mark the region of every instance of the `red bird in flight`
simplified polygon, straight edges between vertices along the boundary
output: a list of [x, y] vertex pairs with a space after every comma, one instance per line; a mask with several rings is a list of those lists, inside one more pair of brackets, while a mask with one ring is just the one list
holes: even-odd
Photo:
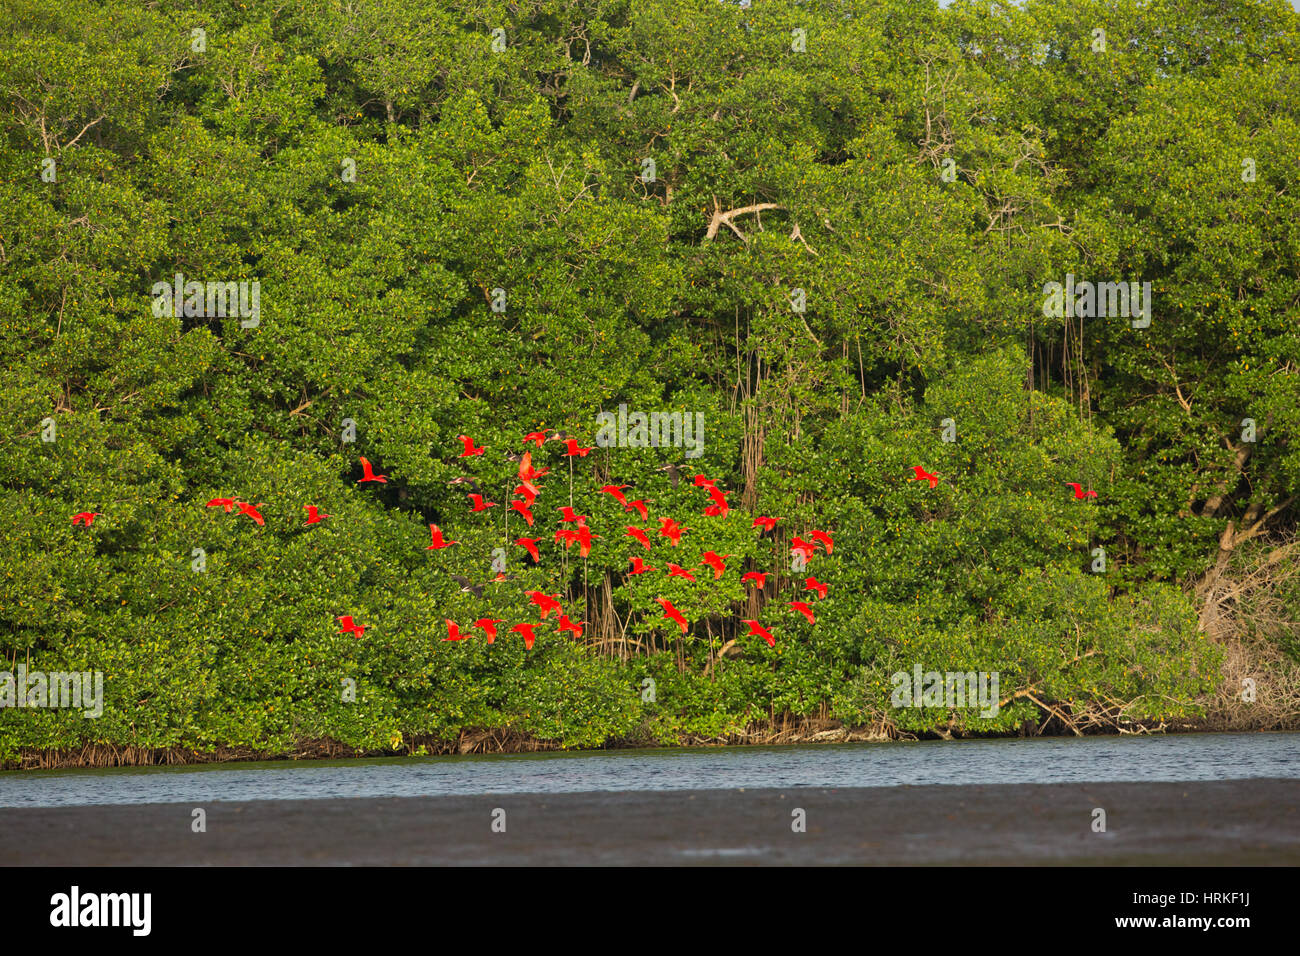
[[680, 541], [682, 533], [690, 528], [681, 526], [673, 519], [665, 517], [659, 519], [662, 524], [658, 535], [668, 537], [673, 546], [677, 547]]
[[521, 634], [524, 639], [526, 649], [531, 650], [535, 641], [535, 635], [532, 629], [540, 625], [533, 623], [521, 623], [513, 626], [509, 631]]
[[462, 634], [457, 624], [452, 619], [445, 619], [449, 635], [442, 640], [447, 641], [458, 641], [466, 639], [471, 636], [467, 633]]
[[793, 602], [788, 602], [790, 607], [804, 615], [810, 623], [815, 623], [815, 616], [811, 608], [804, 602], [795, 601]]
[[747, 636], [759, 636], [763, 638], [769, 646], [774, 648], [775, 642], [773, 634], [765, 628], [756, 620], [742, 620], [742, 622], [747, 624], [751, 627]]
[[648, 509], [644, 501], [638, 499], [625, 503], [625, 511], [632, 510], [638, 511], [641, 516], [642, 521], [648, 521]]
[[562, 610], [562, 604], [557, 600], [558, 595], [552, 596], [539, 591], [527, 591], [526, 593], [532, 603], [539, 607], [541, 620], [545, 620], [550, 611], [558, 611]]
[[517, 500], [513, 500], [510, 504], [511, 509], [522, 515], [525, 519], [529, 527], [532, 527], [534, 523], [534, 518], [532, 513], [528, 506], [524, 502]]
[[496, 625], [504, 622], [500, 619], [480, 618], [473, 622], [472, 627], [480, 629], [484, 631], [486, 635], [488, 644], [492, 644], [495, 640], [497, 635], [497, 630]]
[[475, 447], [472, 439], [466, 435], [458, 435], [457, 439], [463, 443], [463, 451], [459, 457], [463, 458], [465, 457], [480, 456], [484, 454], [485, 448], [484, 446]]
[[715, 576], [715, 580], [719, 579], [725, 571], [724, 559], [732, 555], [728, 554], [718, 555], [711, 550], [703, 553], [702, 559], [709, 567], [713, 569]]
[[435, 524], [430, 524], [431, 540], [431, 545], [427, 546], [425, 550], [433, 550], [445, 548], [460, 543], [457, 541], [451, 541], [445, 540], [442, 532], [439, 526]]
[[814, 591], [818, 594], [819, 600], [825, 599], [828, 589], [828, 585], [818, 581], [815, 577], [811, 577], [806, 578], [804, 590]]
[[575, 539], [580, 547], [579, 557], [584, 558], [589, 556], [591, 550], [593, 539], [601, 536], [592, 533], [590, 527], [583, 525], [575, 532]]
[[230, 498], [214, 498], [207, 502], [206, 507], [211, 508], [216, 507], [220, 507], [224, 508], [225, 512], [229, 513], [235, 505], [235, 500]]
[[694, 476], [693, 483], [695, 487], [703, 487], [714, 488], [716, 484], [716, 480], [710, 480], [700, 473]]
[[321, 522], [323, 519], [332, 517], [332, 515], [321, 513], [318, 507], [313, 505], [304, 506], [308, 514], [305, 525], [309, 525]]
[[815, 555], [817, 545], [813, 542], [807, 541], [797, 536], [793, 536], [791, 544], [791, 551], [803, 553], [805, 560], [810, 560]]
[[577, 456], [586, 457], [592, 449], [591, 447], [584, 448], [579, 446], [576, 439], [569, 438], [565, 441], [566, 449], [565, 456], [570, 457]]
[[355, 624], [351, 616], [345, 615], [337, 617], [341, 627], [341, 633], [354, 633], [356, 638], [360, 639], [364, 633], [366, 626]]
[[80, 523], [87, 527], [91, 526], [95, 518], [102, 515], [102, 513], [82, 512], [73, 516], [70, 523], [75, 526]]
[[690, 570], [685, 569], [674, 563], [668, 563], [668, 570], [669, 576], [677, 576], [685, 578], [693, 583], [697, 580]]
[[713, 506], [722, 517], [726, 516], [729, 510], [729, 505], [726, 499], [726, 493], [710, 485], [709, 488], [709, 493], [714, 502]]
[[588, 623], [584, 621], [574, 623], [565, 615], [561, 613], [557, 626], [557, 631], [569, 631], [573, 633], [578, 637], [581, 637], [583, 633], [583, 625]]
[[537, 547], [537, 542], [541, 539], [537, 538], [528, 538], [522, 537], [514, 540], [514, 544], [523, 548], [529, 553], [533, 560], [534, 564], [539, 563], [540, 559], [539, 551]]
[[562, 512], [561, 522], [576, 522], [581, 525], [587, 521], [590, 516], [576, 514], [574, 510], [571, 506], [562, 506], [556, 509]]
[[762, 589], [765, 585], [767, 574], [758, 572], [748, 572], [741, 577], [742, 582], [750, 581], [754, 582], [757, 588]]
[[1094, 490], [1084, 491], [1082, 487], [1079, 483], [1069, 482], [1071, 483], [1065, 483], [1074, 489], [1074, 499], [1079, 500], [1086, 498], [1096, 498], [1098, 493]]
[[523, 498], [526, 507], [530, 507], [539, 495], [540, 491], [531, 481], [525, 480], [515, 489], [513, 493]]
[[758, 516], [755, 519], [751, 527], [762, 527], [765, 532], [770, 532], [775, 526], [778, 521], [784, 520], [778, 517]]
[[833, 538], [829, 533], [815, 528], [810, 535], [813, 540], [819, 542], [824, 546], [826, 554], [831, 555], [833, 548]]
[[533, 441], [538, 448], [542, 447], [547, 438], [545, 431], [535, 431], [524, 435], [523, 442]]
[[264, 526], [265, 522], [263, 517], [257, 509], [264, 506], [267, 503], [261, 502], [254, 505], [244, 502], [236, 502], [240, 514], [248, 515], [258, 526]]
[[473, 512], [479, 512], [498, 505], [494, 502], [486, 502], [483, 496], [478, 494], [470, 493], [468, 495], [473, 505]]
[[645, 531], [634, 526], [625, 526], [625, 536], [631, 537], [638, 542], [647, 550], [652, 550], [652, 546]]
[[610, 495], [621, 504], [626, 507], [628, 503], [626, 497], [621, 490], [632, 486], [626, 484], [622, 485], [605, 484], [600, 490], [602, 492]]
[[654, 571], [659, 570], [655, 567], [646, 565], [640, 556], [631, 556], [632, 567], [628, 574], [633, 575], [638, 575], [650, 571]]
[[380, 474], [378, 475], [374, 473], [372, 466], [368, 459], [364, 457], [360, 457], [360, 462], [363, 468], [363, 477], [356, 483], [378, 482], [383, 483], [387, 483], [387, 476]]
[[669, 600], [661, 598], [656, 598], [657, 602], [661, 604], [665, 612], [663, 617], [672, 621], [678, 624], [683, 634], [687, 633], [688, 623], [684, 617]]
[[923, 481], [928, 480], [932, 489], [937, 486], [938, 480], [938, 476], [928, 472], [921, 466], [912, 466], [915, 476], [909, 481]]

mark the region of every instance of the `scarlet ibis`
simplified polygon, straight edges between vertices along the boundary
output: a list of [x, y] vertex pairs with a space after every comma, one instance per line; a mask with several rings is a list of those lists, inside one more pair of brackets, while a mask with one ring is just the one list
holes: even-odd
[[833, 548], [833, 538], [829, 533], [818, 529], [814, 529], [809, 536], [815, 541], [821, 542], [825, 549], [826, 554], [831, 555]]
[[557, 600], [559, 595], [548, 595], [540, 591], [527, 591], [526, 593], [532, 603], [539, 608], [541, 620], [545, 620], [550, 611], [558, 611], [562, 609], [561, 603]]
[[631, 556], [632, 567], [628, 574], [633, 575], [638, 575], [650, 571], [657, 571], [655, 567], [646, 565], [640, 556]]
[[719, 512], [721, 516], [725, 517], [729, 509], [729, 505], [726, 499], [726, 493], [710, 485], [709, 488], [709, 494], [713, 500], [714, 506]]
[[451, 575], [452, 579], [461, 585], [460, 590], [461, 593], [471, 593], [477, 598], [481, 598], [483, 589], [481, 585], [476, 585], [469, 579], [463, 576], [457, 575]]
[[244, 502], [235, 502], [240, 514], [247, 515], [259, 526], [264, 526], [265, 522], [262, 515], [257, 509], [266, 505], [266, 503], [260, 502], [254, 505]]
[[529, 527], [533, 527], [534, 521], [533, 514], [525, 502], [517, 500], [512, 500], [510, 504], [511, 509], [519, 513], [524, 517]]
[[534, 623], [521, 623], [513, 626], [509, 631], [521, 634], [524, 639], [526, 649], [532, 649], [535, 639], [535, 635], [532, 629], [540, 625]]
[[539, 563], [540, 555], [536, 544], [541, 538], [526, 538], [522, 537], [514, 540], [514, 544], [524, 548], [531, 556], [535, 564]]
[[494, 502], [487, 502], [482, 495], [476, 494], [470, 494], [468, 495], [473, 505], [472, 511], [479, 512], [489, 509], [498, 505]]
[[641, 516], [642, 521], [648, 521], [648, 509], [644, 501], [638, 499], [625, 503], [625, 511], [632, 510], [636, 510]]
[[625, 496], [621, 490], [632, 486], [626, 484], [618, 485], [606, 484], [600, 489], [602, 493], [605, 493], [610, 495], [621, 504], [625, 506], [628, 504]]
[[767, 574], [758, 572], [749, 572], [741, 576], [742, 583], [748, 581], [754, 582], [757, 588], [762, 589], [765, 585]]
[[566, 449], [565, 456], [570, 457], [577, 456], [582, 457], [586, 457], [593, 447], [580, 448], [576, 439], [569, 438], [565, 441]]
[[524, 481], [514, 489], [513, 493], [520, 496], [523, 500], [526, 507], [530, 507], [539, 495], [540, 491], [531, 481]]
[[443, 639], [445, 641], [458, 641], [466, 639], [471, 636], [467, 633], [462, 634], [457, 624], [452, 619], [445, 619], [448, 632], [448, 636]]
[[304, 506], [308, 514], [307, 519], [304, 525], [309, 525], [321, 522], [323, 519], [332, 517], [332, 515], [321, 513], [318, 507], [313, 505]]
[[579, 557], [586, 558], [590, 555], [593, 539], [602, 536], [592, 533], [590, 527], [582, 525], [575, 534], [576, 540], [580, 546]]
[[625, 526], [625, 536], [631, 537], [638, 542], [647, 550], [652, 550], [652, 546], [649, 540], [646, 532], [642, 529], [632, 526]]
[[743, 619], [742, 622], [751, 626], [747, 636], [759, 636], [763, 638], [769, 646], [774, 648], [775, 642], [773, 634], [761, 625], [758, 621]]
[[678, 565], [673, 563], [668, 563], [668, 570], [669, 576], [677, 576], [682, 577], [692, 582], [697, 580], [690, 570], [685, 569]]
[[355, 624], [352, 617], [348, 615], [344, 615], [337, 618], [341, 625], [341, 633], [353, 633], [357, 639], [360, 639], [364, 633], [366, 626]]
[[561, 613], [557, 626], [557, 631], [569, 631], [573, 633], [578, 637], [581, 637], [583, 633], [583, 627], [587, 622], [583, 621], [574, 623], [565, 615]]
[[715, 580], [719, 579], [725, 571], [724, 559], [732, 555], [728, 554], [718, 555], [711, 550], [703, 552], [702, 559], [709, 567], [713, 569], [715, 576]]
[[222, 507], [228, 514], [234, 506], [236, 500], [229, 498], [215, 498], [210, 500], [206, 503], [206, 507], [210, 508], [215, 507]]
[[545, 431], [535, 431], [524, 435], [523, 442], [533, 441], [538, 448], [542, 447], [547, 438]]
[[713, 488], [716, 484], [716, 480], [711, 480], [707, 478], [702, 474], [695, 474], [693, 483], [695, 487], [706, 487]]
[[368, 459], [364, 457], [360, 457], [360, 462], [363, 468], [363, 476], [357, 483], [377, 482], [382, 483], [387, 483], [387, 476], [380, 474], [375, 474], [371, 464]]
[[90, 527], [97, 516], [102, 516], [102, 513], [86, 512], [82, 512], [74, 515], [71, 520], [72, 525], [84, 524], [85, 527]]
[[910, 481], [923, 481], [928, 480], [932, 489], [937, 486], [938, 480], [938, 476], [928, 472], [921, 466], [912, 466], [915, 476]]
[[1079, 483], [1069, 482], [1071, 483], [1065, 483], [1074, 489], [1074, 499], [1079, 500], [1086, 498], [1093, 498], [1097, 497], [1097, 492], [1093, 490], [1084, 491]]
[[561, 522], [576, 522], [580, 524], [588, 520], [590, 516], [584, 515], [578, 515], [571, 506], [563, 506], [556, 509], [562, 512]]
[[659, 520], [661, 524], [659, 535], [669, 538], [670, 542], [674, 547], [678, 546], [683, 532], [691, 528], [680, 526], [674, 519], [662, 516]]
[[678, 624], [683, 634], [685, 634], [688, 628], [687, 622], [683, 615], [675, 608], [671, 601], [661, 598], [656, 598], [657, 602], [661, 604], [665, 612], [663, 617], [673, 621]]
[[804, 615], [810, 623], [815, 623], [815, 616], [811, 608], [804, 602], [795, 601], [788, 602], [790, 607]]
[[485, 448], [484, 446], [475, 447], [472, 439], [466, 435], [458, 435], [457, 439], [463, 443], [463, 451], [459, 457], [465, 457], [480, 456], [484, 454]]
[[564, 542], [566, 550], [577, 541], [577, 532], [571, 529], [558, 528], [554, 534], [554, 543]]
[[527, 481], [539, 475], [532, 465], [531, 452], [525, 451], [521, 459], [518, 471], [518, 477], [522, 480]]
[[445, 540], [442, 532], [439, 526], [435, 524], [429, 524], [431, 536], [431, 545], [427, 546], [425, 550], [433, 550], [445, 548], [460, 543], [457, 541], [451, 541]]
[[759, 527], [763, 528], [764, 532], [770, 532], [775, 526], [778, 521], [784, 520], [778, 517], [758, 516], [755, 519], [751, 527]]
[[791, 551], [803, 553], [805, 560], [809, 560], [816, 554], [816, 543], [807, 541], [797, 536], [793, 536], [791, 543]]
[[555, 440], [553, 441], [564, 442], [572, 437], [567, 432], [556, 430], [548, 437], [548, 441]]
[[818, 594], [819, 600], [825, 599], [828, 589], [828, 585], [819, 581], [814, 577], [809, 576], [805, 581], [805, 586], [804, 590], [814, 591]]
[[486, 635], [488, 644], [492, 644], [495, 640], [497, 633], [496, 625], [503, 622], [501, 619], [480, 618], [473, 622], [472, 627], [480, 629], [484, 631]]
[[725, 516], [725, 512], [723, 508], [716, 504], [712, 504], [705, 507], [702, 513], [704, 516], [717, 517]]

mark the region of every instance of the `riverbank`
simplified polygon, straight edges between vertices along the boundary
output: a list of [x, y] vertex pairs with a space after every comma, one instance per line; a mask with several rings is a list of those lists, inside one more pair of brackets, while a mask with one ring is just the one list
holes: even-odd
[[[833, 864], [900, 865], [1300, 865], [1300, 781], [1284, 778], [1192, 782], [1047, 784], [558, 793], [436, 797], [212, 802], [206, 805], [206, 832], [192, 832], [193, 805], [186, 803], [10, 809], [0, 811], [0, 865], [530, 865]], [[1092, 831], [1097, 808], [1106, 811], [1106, 832]], [[806, 814], [806, 832], [792, 832], [795, 810]], [[505, 833], [492, 829], [498, 811], [504, 811]]]

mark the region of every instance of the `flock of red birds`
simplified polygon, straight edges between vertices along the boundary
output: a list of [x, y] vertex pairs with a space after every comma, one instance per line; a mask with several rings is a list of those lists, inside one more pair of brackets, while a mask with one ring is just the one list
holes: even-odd
[[[558, 596], [533, 590], [524, 592], [538, 611], [538, 621], [514, 624], [508, 631], [522, 635], [527, 650], [532, 648], [536, 638], [535, 630], [554, 612], [558, 631], [581, 636], [586, 622], [570, 620]], [[533, 468], [531, 450], [517, 456], [519, 485], [514, 489], [508, 510], [519, 514], [530, 528], [535, 524], [534, 506], [542, 492], [539, 482], [551, 468]], [[587, 523], [591, 516], [578, 514], [569, 505], [558, 507], [561, 526], [554, 534], [554, 543], [563, 543], [566, 550], [577, 544], [580, 558], [588, 557], [598, 536]], [[676, 548], [689, 528], [670, 517], [659, 517], [657, 532], [629, 523], [623, 532], [648, 552], [654, 551], [651, 534]], [[697, 582], [696, 572], [712, 571], [715, 582], [727, 571], [726, 559], [732, 556], [708, 550], [701, 554], [702, 566], [688, 568], [664, 560], [665, 575]], [[828, 556], [835, 546], [830, 532], [814, 528], [805, 539], [797, 535], [791, 538], [791, 553], [801, 555], [806, 565], [820, 546]], [[565, 458], [586, 457], [593, 448], [580, 446], [577, 440], [561, 432], [534, 431], [523, 436], [524, 443], [533, 442], [538, 449], [551, 440], [563, 443]], [[707, 492], [711, 502], [702, 511], [703, 516], [725, 517], [730, 509], [726, 493], [703, 474], [695, 474], [692, 485]], [[230, 498], [213, 498], [205, 506], [246, 516], [263, 527], [262, 502], [254, 504]], [[643, 524], [649, 522], [649, 505], [641, 499], [628, 500], [623, 491], [633, 486], [606, 484], [600, 488], [628, 513], [636, 512]], [[685, 635], [690, 623], [670, 600], [658, 597], [665, 619], [675, 623]], [[483, 617], [474, 621], [470, 628], [482, 631], [488, 644], [494, 643], [503, 620]], [[442, 550], [460, 543], [446, 538], [439, 525], [430, 524], [431, 543], [426, 550]], [[370, 461], [360, 456], [362, 475], [357, 484], [387, 483], [387, 475], [376, 474]], [[520, 537], [513, 540], [537, 565], [541, 560], [537, 537]], [[756, 620], [743, 619], [749, 627], [748, 636], [759, 636], [771, 647], [775, 647], [775, 635]], [[487, 448], [476, 445], [469, 436], [460, 434], [461, 459], [482, 456]], [[341, 633], [362, 637], [367, 626], [356, 623], [351, 615], [339, 615]], [[822, 601], [828, 596], [828, 585], [808, 575], [802, 588]], [[662, 570], [634, 554], [627, 574], [634, 576]], [[741, 582], [762, 590], [771, 572], [750, 571], [741, 575]], [[499, 506], [476, 491], [467, 494], [473, 513]], [[473, 635], [448, 618], [446, 641], [461, 641]], [[783, 518], [759, 515], [751, 527], [769, 534]], [[305, 505], [307, 527], [331, 517], [315, 505]], [[806, 601], [788, 601], [788, 606], [815, 624], [815, 611]], [[931, 489], [938, 485], [939, 476], [913, 465], [914, 481], [928, 481]], [[101, 512], [79, 512], [72, 517], [72, 524], [90, 527]], [[1097, 493], [1071, 481], [1075, 499], [1095, 498]], [[481, 589], [454, 575], [464, 590], [481, 595]], [[459, 477], [450, 484], [469, 483], [478, 489], [472, 477]], [[675, 486], [677, 465], [666, 465], [662, 470], [672, 470]], [[495, 581], [506, 580], [504, 573], [498, 573]]]

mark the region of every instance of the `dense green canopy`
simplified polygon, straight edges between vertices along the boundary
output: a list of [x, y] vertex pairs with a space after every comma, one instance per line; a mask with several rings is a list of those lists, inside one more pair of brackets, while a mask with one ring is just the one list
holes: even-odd
[[[219, 747], [283, 753], [306, 741], [334, 740], [359, 749], [437, 743], [474, 727], [585, 746], [614, 741], [712, 739], [790, 715], [913, 732], [1013, 732], [1027, 720], [1084, 727], [1147, 721], [1174, 725], [1198, 715], [1220, 681], [1222, 645], [1213, 639], [1228, 580], [1243, 553], [1285, 569], [1296, 560], [1289, 541], [1300, 505], [1300, 20], [1284, 0], [0, 0], [0, 647], [10, 667], [103, 671], [105, 713], [0, 709], [0, 759], [91, 744], [206, 753]], [[678, 412], [703, 417], [703, 454], [686, 459], [681, 448], [595, 447], [589, 456], [564, 457], [558, 441], [534, 449], [541, 564], [510, 543], [526, 527], [506, 513], [524, 434], [554, 429], [594, 447], [600, 412]], [[970, 709], [891, 707], [891, 674], [923, 670], [999, 672], [1004, 705], [995, 718]], [[155, 282], [258, 283], [259, 310], [222, 316], [156, 307]], [[1150, 283], [1150, 325], [1098, 309], [1045, 310], [1045, 286]], [[835, 549], [807, 567], [831, 588], [825, 601], [811, 600], [788, 554], [790, 535], [830, 529]], [[552, 615], [531, 650], [504, 629], [539, 621], [525, 591], [560, 592], [583, 636], [558, 632]], [[600, 535], [587, 560], [553, 542], [558, 506], [572, 502]], [[698, 567], [706, 549], [728, 555], [728, 573], [628, 575], [630, 555]], [[692, 527], [678, 549], [646, 551], [622, 533], [641, 523], [653, 532], [660, 514]], [[506, 622], [495, 643], [442, 640], [482, 616]], [[702, 516], [696, 470], [726, 489], [732, 510]], [[1283, 622], [1300, 620], [1300, 582], [1282, 575], [1274, 599]], [[651, 504], [650, 521], [639, 522], [598, 489], [607, 482]], [[264, 504], [265, 525], [204, 505], [212, 497]], [[473, 513], [461, 474], [499, 505]], [[1283, 626], [1281, 666], [1300, 658], [1300, 637]], [[692, 622], [684, 637], [660, 608], [669, 598]], [[490, 583], [495, 548], [504, 548], [510, 581]], [[760, 599], [739, 574], [776, 572]], [[428, 523], [461, 543], [430, 551]], [[389, 479], [360, 485], [362, 455]], [[743, 619], [762, 620], [776, 646], [750, 635]], [[770, 535], [752, 529], [754, 515], [781, 516]], [[362, 638], [339, 632], [339, 615], [366, 625]], [[459, 459], [462, 433], [488, 449]], [[309, 503], [333, 516], [304, 526]], [[101, 514], [89, 528], [69, 523], [74, 513]], [[787, 606], [810, 599], [815, 623]]]

